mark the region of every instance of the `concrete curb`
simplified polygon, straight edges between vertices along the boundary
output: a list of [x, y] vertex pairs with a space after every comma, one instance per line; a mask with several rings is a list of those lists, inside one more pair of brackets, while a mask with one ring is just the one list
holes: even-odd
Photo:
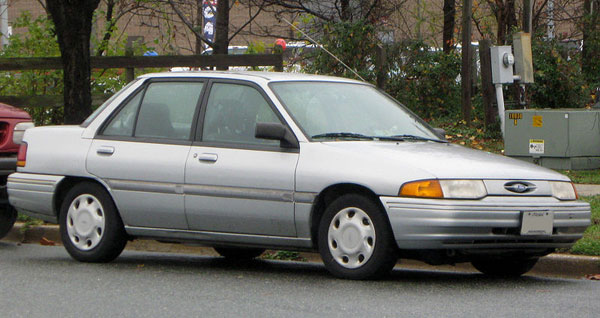
[[[574, 278], [582, 278], [586, 275], [600, 273], [600, 257], [584, 256], [554, 253], [542, 258], [530, 273], [531, 275]], [[10, 233], [2, 240], [18, 243], [26, 243], [60, 245], [61, 241], [58, 225], [42, 225], [32, 226], [25, 231], [25, 223], [16, 223]], [[209, 256], [219, 256], [212, 248], [182, 244], [164, 243], [152, 240], [135, 240], [127, 244], [126, 249], [131, 250], [170, 253], [182, 253]], [[468, 262], [454, 265], [432, 266], [418, 261], [402, 259], [399, 263], [399, 268], [426, 270], [439, 270], [459, 272], [477, 272]], [[316, 253], [304, 252], [299, 255], [308, 262], [322, 263], [320, 256]]]

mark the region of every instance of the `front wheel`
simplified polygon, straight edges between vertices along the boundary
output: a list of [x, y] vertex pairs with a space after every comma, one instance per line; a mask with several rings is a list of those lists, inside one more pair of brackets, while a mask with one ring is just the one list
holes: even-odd
[[69, 254], [76, 260], [84, 262], [110, 262], [120, 255], [127, 242], [127, 236], [123, 224], [112, 199], [105, 189], [96, 183], [84, 182], [76, 185], [68, 192], [62, 204], [59, 219], [61, 237], [64, 245]]
[[326, 209], [319, 225], [318, 240], [318, 248], [326, 268], [336, 277], [351, 279], [370, 279], [377, 278], [389, 273], [397, 261], [397, 250], [389, 223], [381, 207], [368, 198], [357, 194], [346, 194], [333, 201]]
[[9, 232], [12, 228], [17, 218], [17, 213], [15, 209], [11, 206], [9, 204], [5, 204], [0, 211], [0, 239], [4, 238]]
[[530, 271], [534, 267], [538, 260], [538, 258], [521, 259], [522, 258], [511, 259], [503, 258], [501, 259], [489, 259], [472, 261], [472, 264], [477, 270], [486, 275], [496, 277], [518, 277]]

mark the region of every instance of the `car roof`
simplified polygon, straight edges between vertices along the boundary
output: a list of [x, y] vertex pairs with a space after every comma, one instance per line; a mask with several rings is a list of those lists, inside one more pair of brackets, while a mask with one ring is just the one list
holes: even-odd
[[171, 78], [176, 77], [211, 78], [219, 78], [234, 79], [256, 81], [276, 82], [283, 81], [318, 81], [337, 82], [361, 84], [366, 84], [365, 82], [344, 78], [329, 76], [318, 75], [298, 73], [272, 72], [220, 71], [176, 71], [174, 72], [152, 73], [139, 76], [139, 78], [162, 78], [167, 77]]

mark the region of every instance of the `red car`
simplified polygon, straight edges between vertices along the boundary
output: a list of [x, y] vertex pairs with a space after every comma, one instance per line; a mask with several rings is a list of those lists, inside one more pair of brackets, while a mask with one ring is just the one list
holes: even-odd
[[4, 237], [12, 227], [17, 217], [17, 213], [8, 203], [6, 188], [7, 176], [11, 173], [15, 171], [19, 144], [15, 142], [15, 138], [18, 142], [22, 137], [24, 130], [33, 126], [32, 120], [29, 114], [23, 110], [6, 104], [0, 103], [0, 238]]

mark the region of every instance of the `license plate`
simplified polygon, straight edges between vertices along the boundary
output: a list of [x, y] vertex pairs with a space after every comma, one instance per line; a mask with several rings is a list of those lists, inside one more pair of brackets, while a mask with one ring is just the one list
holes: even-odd
[[554, 216], [552, 211], [526, 211], [522, 213], [521, 235], [552, 235], [553, 229], [553, 222]]

